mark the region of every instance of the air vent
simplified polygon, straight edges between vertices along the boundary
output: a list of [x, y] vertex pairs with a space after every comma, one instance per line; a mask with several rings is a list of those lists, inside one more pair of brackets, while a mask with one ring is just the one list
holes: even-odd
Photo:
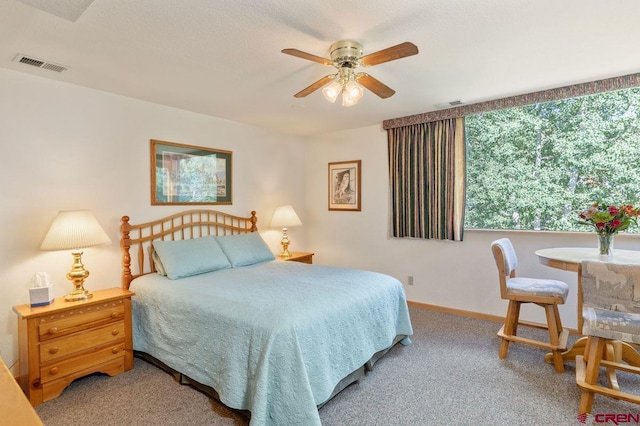
[[463, 101], [462, 103], [461, 100], [456, 100], [452, 101], [439, 104], [433, 105], [438, 109], [443, 109], [450, 108], [458, 106], [463, 105]]
[[41, 68], [57, 72], [61, 72], [67, 70], [67, 68], [63, 66], [50, 63], [44, 63]]
[[45, 61], [37, 58], [21, 54], [17, 54], [13, 61], [16, 62], [29, 65], [40, 68], [60, 73], [68, 69], [68, 67], [50, 62]]

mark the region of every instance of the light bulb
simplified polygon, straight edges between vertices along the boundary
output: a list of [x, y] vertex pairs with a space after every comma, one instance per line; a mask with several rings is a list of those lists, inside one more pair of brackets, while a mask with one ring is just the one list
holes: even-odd
[[342, 102], [342, 106], [351, 106], [356, 104], [358, 100], [357, 98], [351, 97], [347, 91], [344, 91], [343, 93]]
[[349, 96], [349, 98], [353, 99], [357, 102], [363, 95], [363, 90], [361, 86], [356, 82], [352, 80], [346, 83], [344, 90]]
[[335, 80], [334, 81], [322, 90], [322, 92], [326, 99], [332, 103], [334, 103], [336, 100], [342, 89], [342, 87], [340, 83]]
[[351, 106], [357, 104], [358, 100], [363, 96], [363, 88], [356, 82], [350, 79], [345, 85], [343, 89], [343, 97], [342, 106]]

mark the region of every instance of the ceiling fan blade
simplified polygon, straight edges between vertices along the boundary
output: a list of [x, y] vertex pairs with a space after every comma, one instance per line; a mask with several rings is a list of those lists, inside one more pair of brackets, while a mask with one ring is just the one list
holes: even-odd
[[299, 98], [305, 97], [323, 86], [328, 83], [335, 78], [335, 74], [331, 74], [333, 75], [328, 75], [318, 80], [299, 92], [294, 95], [294, 97]]
[[357, 82], [378, 96], [384, 99], [390, 97], [395, 94], [395, 91], [384, 84], [378, 80], [365, 73], [357, 73], [356, 78]]
[[329, 66], [333, 66], [333, 62], [331, 60], [314, 55], [301, 51], [297, 49], [283, 49], [281, 52], [286, 54], [316, 62]]
[[364, 66], [371, 66], [417, 54], [418, 50], [417, 46], [410, 42], [406, 42], [366, 55], [360, 58], [360, 64]]

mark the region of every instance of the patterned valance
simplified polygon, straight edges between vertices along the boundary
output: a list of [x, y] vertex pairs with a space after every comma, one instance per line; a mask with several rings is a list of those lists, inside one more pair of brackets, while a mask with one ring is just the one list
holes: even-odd
[[399, 127], [448, 119], [494, 110], [505, 109], [520, 106], [552, 101], [557, 100], [640, 86], [640, 73], [633, 74], [584, 83], [499, 99], [414, 115], [391, 119], [383, 121], [383, 128], [386, 130]]

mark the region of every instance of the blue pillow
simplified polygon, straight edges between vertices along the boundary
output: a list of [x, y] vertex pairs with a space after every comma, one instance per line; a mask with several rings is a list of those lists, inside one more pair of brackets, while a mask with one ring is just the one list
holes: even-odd
[[157, 253], [153, 247], [153, 244], [150, 248], [151, 257], [153, 260], [155, 268], [157, 273], [162, 276], [166, 276], [167, 275], [163, 265]]
[[251, 232], [249, 233], [216, 237], [217, 241], [230, 262], [232, 267], [246, 266], [262, 262], [274, 260], [275, 257], [258, 232]]
[[221, 269], [226, 269], [232, 266], [213, 236], [205, 237], [185, 240], [167, 241], [153, 241], [153, 247], [160, 259], [168, 278], [173, 279], [181, 278], [213, 271]]

